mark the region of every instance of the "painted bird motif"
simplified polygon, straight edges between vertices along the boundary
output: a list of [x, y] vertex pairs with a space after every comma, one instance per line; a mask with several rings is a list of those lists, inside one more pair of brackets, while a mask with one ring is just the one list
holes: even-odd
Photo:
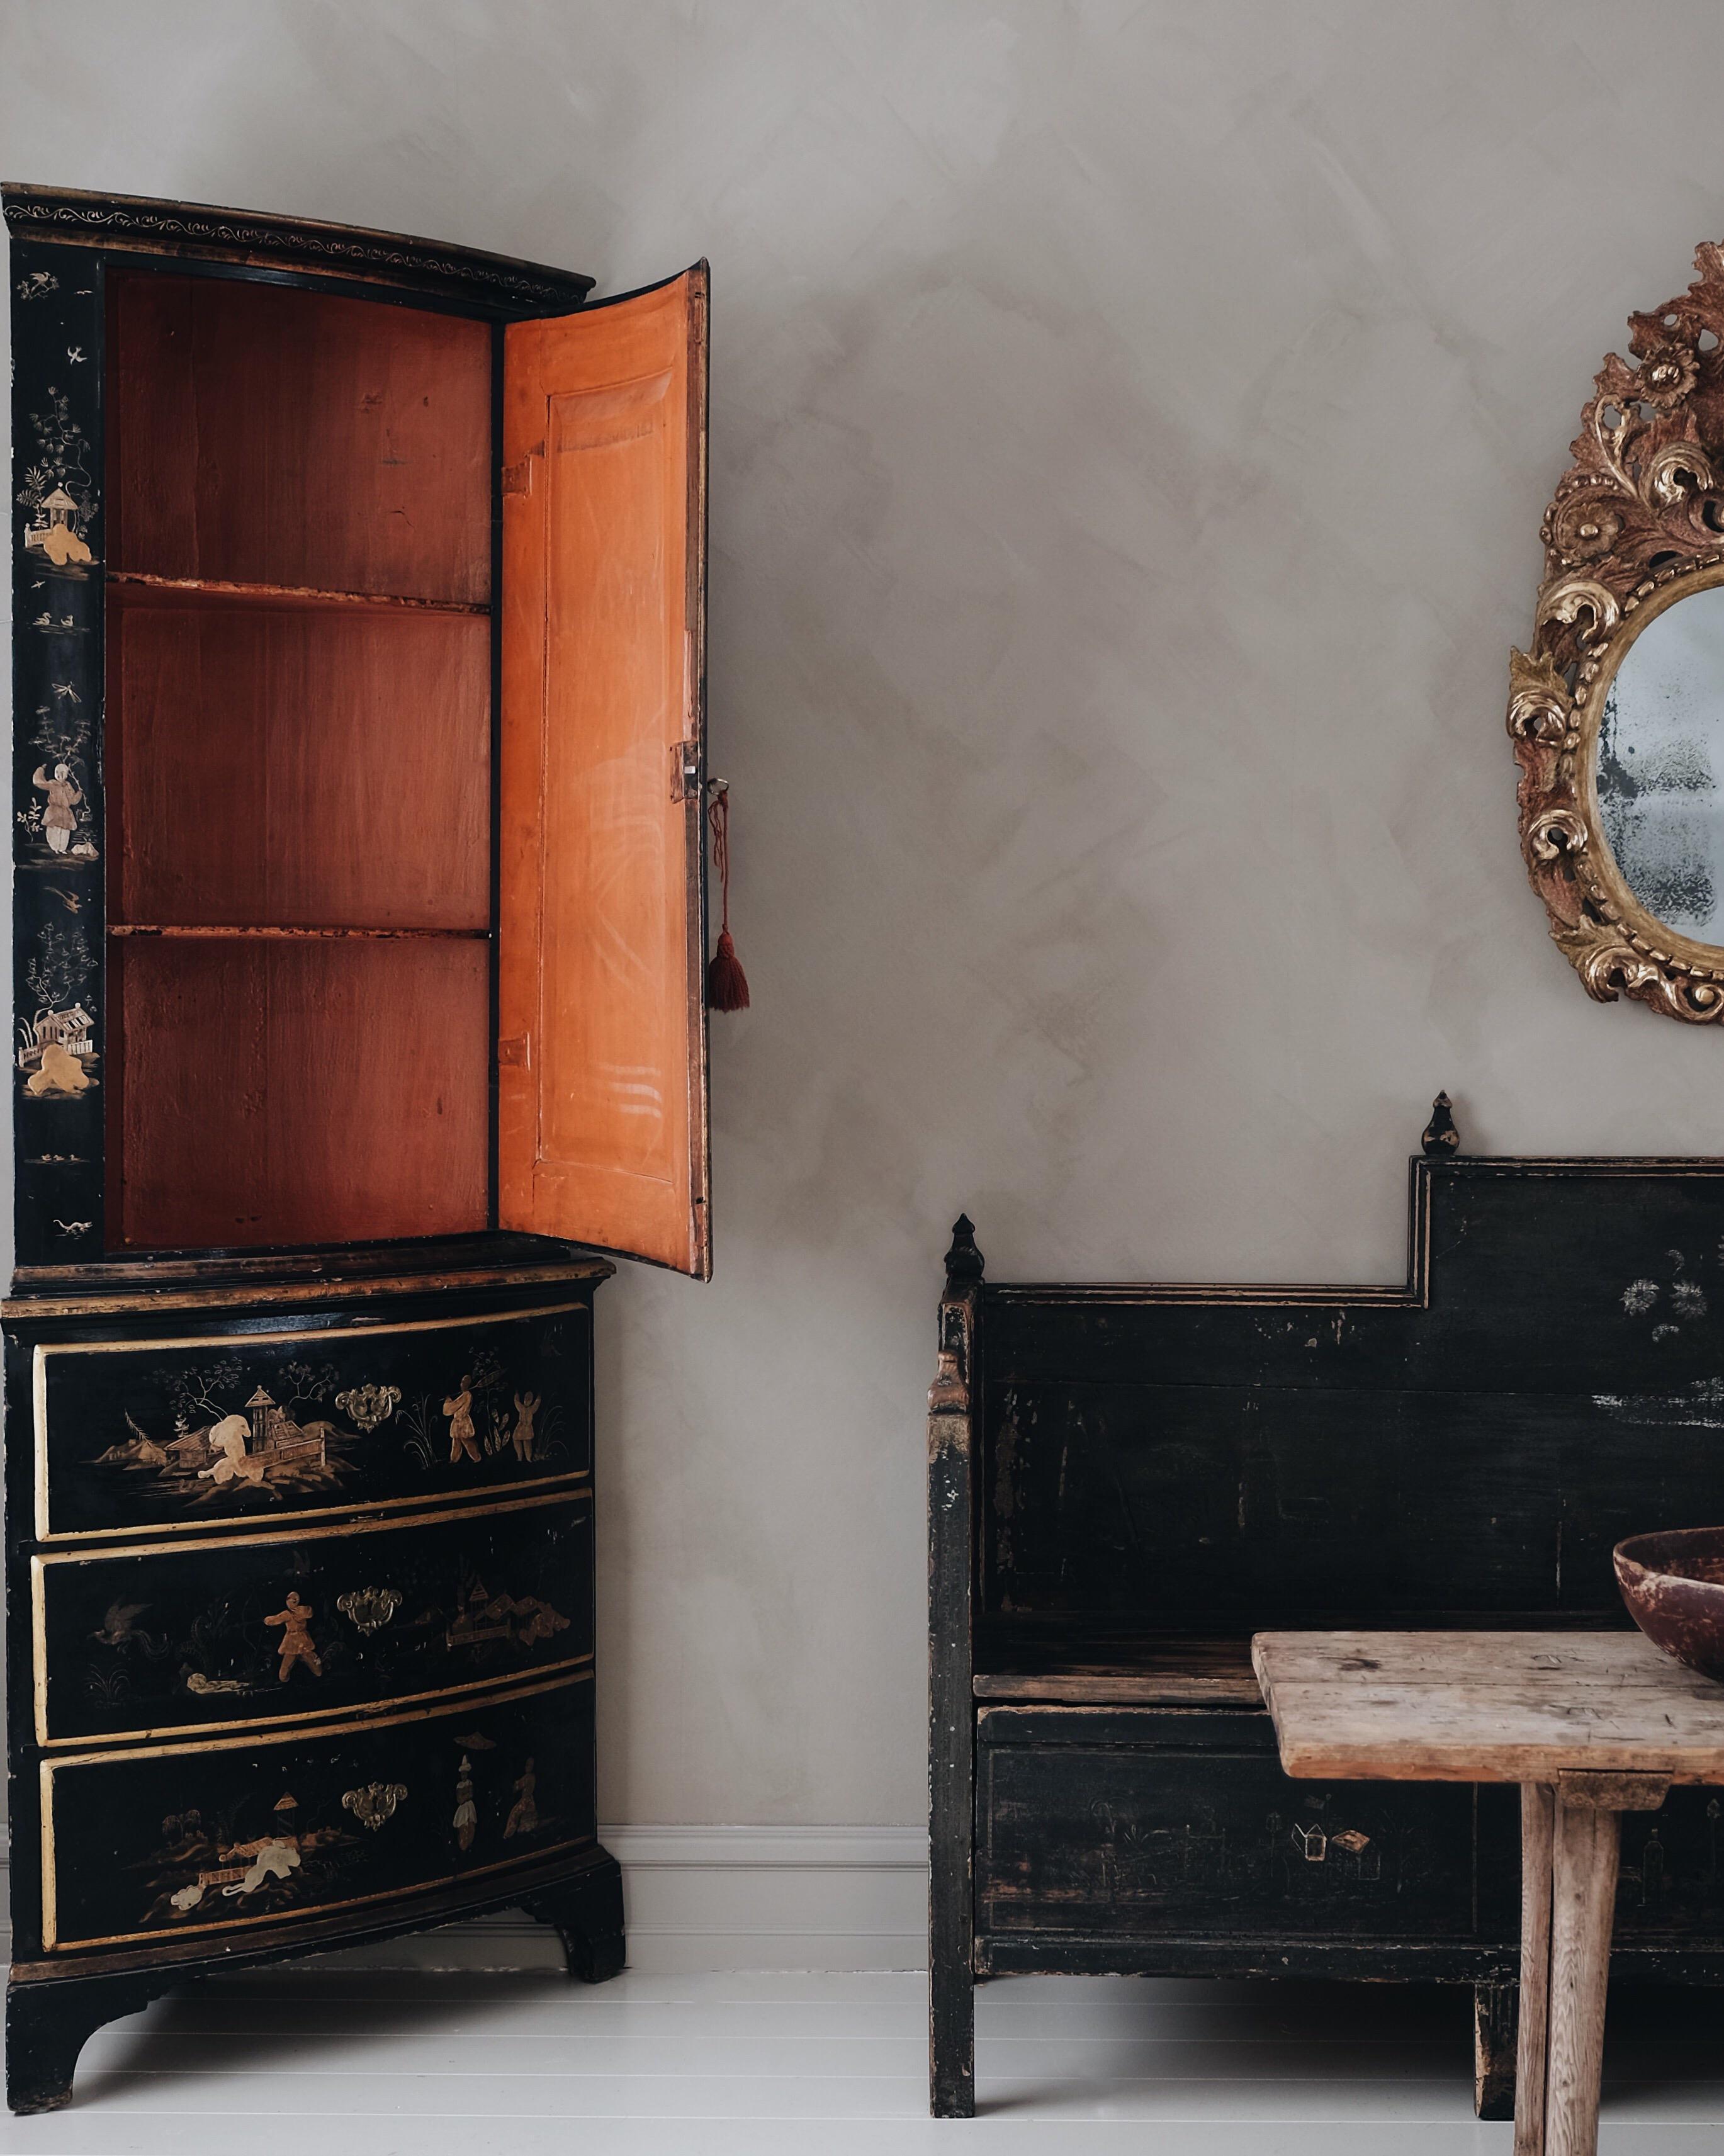
[[118, 1647], [127, 1645], [135, 1635], [136, 1620], [150, 1606], [146, 1603], [130, 1604], [116, 1601], [110, 1604], [102, 1625], [90, 1635], [106, 1645]]
[[151, 1656], [157, 1656], [167, 1650], [167, 1641], [158, 1642], [137, 1627], [137, 1620], [150, 1605], [146, 1603], [126, 1604], [117, 1600], [110, 1604], [102, 1624], [90, 1635], [107, 1647], [118, 1650], [128, 1648], [136, 1644]]

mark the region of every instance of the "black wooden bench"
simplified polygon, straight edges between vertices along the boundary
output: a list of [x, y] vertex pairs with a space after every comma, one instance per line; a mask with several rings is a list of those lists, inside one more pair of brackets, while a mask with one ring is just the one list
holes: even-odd
[[[1281, 1774], [1247, 1655], [1254, 1630], [1306, 1626], [1613, 1626], [1625, 1624], [1610, 1568], [1612, 1544], [1639, 1529], [1724, 1522], [1724, 1159], [1465, 1158], [1442, 1102], [1411, 1172], [1411, 1264], [1405, 1287], [999, 1284], [987, 1281], [970, 1222], [960, 1219], [948, 1254], [930, 1421], [931, 2102], [936, 2116], [973, 2112], [973, 1983], [1031, 1971], [1414, 1980], [1474, 1986], [1479, 2114], [1511, 2116], [1519, 1828], [1513, 1791], [1458, 1786], [1296, 1784]], [[1724, 1804], [1718, 1792], [1686, 1789], [1627, 1825], [1613, 1972], [1647, 1980], [1724, 1984]]]

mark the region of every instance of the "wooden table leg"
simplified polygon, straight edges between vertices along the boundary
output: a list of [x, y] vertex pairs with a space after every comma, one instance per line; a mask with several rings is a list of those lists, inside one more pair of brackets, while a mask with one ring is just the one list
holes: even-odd
[[1521, 1966], [1517, 2047], [1514, 2156], [1544, 2156], [1551, 1943], [1555, 1790], [1549, 1784], [1527, 1784], [1521, 1786]]
[[1559, 1785], [1555, 1818], [1544, 2156], [1596, 2156], [1606, 1993], [1619, 1856], [1621, 1819], [1619, 1810], [1570, 1801]]

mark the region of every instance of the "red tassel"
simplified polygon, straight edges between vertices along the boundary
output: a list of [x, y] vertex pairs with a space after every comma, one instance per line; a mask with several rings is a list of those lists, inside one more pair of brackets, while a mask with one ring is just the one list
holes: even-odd
[[728, 924], [728, 788], [725, 781], [714, 781], [709, 813], [714, 862], [719, 874], [721, 898], [721, 926], [719, 939], [707, 970], [707, 1001], [711, 1010], [732, 1012], [750, 1008], [750, 993], [746, 974], [736, 956]]
[[735, 952], [732, 939], [727, 929], [721, 929], [717, 946], [709, 964], [707, 979], [709, 1008], [720, 1012], [732, 1012], [749, 1008], [750, 993], [746, 974]]

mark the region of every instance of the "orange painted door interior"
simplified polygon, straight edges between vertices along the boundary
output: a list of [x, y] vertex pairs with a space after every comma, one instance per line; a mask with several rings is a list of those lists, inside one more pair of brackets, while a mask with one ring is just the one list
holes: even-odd
[[711, 1272], [704, 980], [704, 648], [706, 268], [704, 263], [665, 285], [569, 316], [513, 324], [505, 331], [498, 1061], [499, 1224], [635, 1255], [706, 1278]]

